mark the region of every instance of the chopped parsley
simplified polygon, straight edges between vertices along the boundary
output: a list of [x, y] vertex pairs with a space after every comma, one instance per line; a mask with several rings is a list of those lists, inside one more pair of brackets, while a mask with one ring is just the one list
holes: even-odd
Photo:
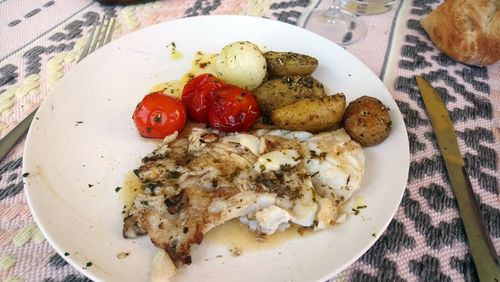
[[153, 117], [154, 122], [159, 123], [160, 123], [162, 119], [162, 115], [160, 114], [158, 114], [154, 116], [154, 119]]
[[22, 177], [26, 177], [29, 176], [30, 173], [26, 172], [27, 173], [22, 174]]
[[115, 188], [115, 192], [119, 192], [122, 188], [123, 187], [119, 187], [119, 186]]
[[352, 210], [354, 213], [354, 215], [358, 215], [359, 214], [361, 209], [367, 208], [367, 206], [365, 205], [361, 205], [359, 206], [355, 207], [357, 208], [352, 208]]
[[89, 189], [90, 188], [94, 186], [93, 184], [88, 184]]
[[67, 252], [66, 253], [65, 251], [64, 256], [69, 256], [71, 254]]
[[354, 212], [354, 215], [357, 215], [361, 212], [357, 209], [354, 209], [353, 207], [352, 211]]

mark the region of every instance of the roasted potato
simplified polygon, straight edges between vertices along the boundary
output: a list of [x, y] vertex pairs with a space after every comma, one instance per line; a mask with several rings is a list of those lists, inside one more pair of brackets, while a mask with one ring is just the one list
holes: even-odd
[[291, 52], [279, 52], [269, 51], [264, 54], [267, 63], [268, 71], [272, 76], [276, 76], [280, 77], [290, 75], [296, 75], [303, 76], [312, 74], [318, 65], [318, 60], [313, 57], [307, 55]]
[[272, 112], [271, 118], [274, 124], [281, 128], [296, 131], [302, 131], [317, 132], [329, 129], [336, 129], [340, 127], [345, 109], [346, 105], [346, 100], [344, 94], [336, 94], [336, 95], [313, 99], [305, 98], [299, 100], [293, 103], [277, 109]]
[[271, 79], [265, 82], [253, 91], [253, 93], [264, 116], [269, 116], [273, 110], [285, 106], [303, 98], [320, 98], [326, 96], [323, 85], [315, 79], [309, 76], [301, 77], [303, 76], [285, 76], [287, 77]]
[[369, 146], [378, 144], [387, 138], [390, 132], [392, 124], [390, 113], [388, 108], [379, 100], [373, 97], [363, 96], [349, 103], [344, 114], [343, 121], [343, 126], [352, 139], [356, 141], [363, 146]]

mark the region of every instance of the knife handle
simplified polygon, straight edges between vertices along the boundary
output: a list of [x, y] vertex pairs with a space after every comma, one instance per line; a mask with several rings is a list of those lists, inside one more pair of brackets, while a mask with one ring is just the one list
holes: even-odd
[[457, 200], [460, 214], [463, 222], [470, 248], [471, 253], [480, 281], [500, 281], [500, 265], [498, 256], [488, 232], [481, 213], [475, 198], [471, 183], [467, 172], [464, 166], [453, 164], [446, 164], [447, 169], [451, 183], [454, 188], [455, 195]]
[[22, 121], [11, 131], [2, 139], [0, 141], [0, 160], [8, 153], [17, 142], [28, 130], [35, 115], [37, 111], [38, 110], [35, 110], [30, 114]]

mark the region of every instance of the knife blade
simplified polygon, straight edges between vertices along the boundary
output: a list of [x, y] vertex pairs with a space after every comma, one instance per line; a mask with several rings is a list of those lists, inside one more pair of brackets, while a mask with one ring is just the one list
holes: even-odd
[[454, 127], [448, 111], [443, 101], [436, 90], [424, 79], [420, 76], [416, 76], [416, 81], [435, 135], [439, 149], [443, 157], [450, 182], [457, 201], [460, 215], [464, 225], [472, 256], [480, 281], [500, 281], [500, 262], [494, 246], [488, 233], [482, 216], [474, 196], [471, 183], [465, 167], [465, 163], [460, 151]]

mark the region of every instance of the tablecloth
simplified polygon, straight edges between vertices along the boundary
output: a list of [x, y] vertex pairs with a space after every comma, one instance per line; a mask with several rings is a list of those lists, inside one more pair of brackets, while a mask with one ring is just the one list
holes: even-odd
[[[397, 1], [393, 9], [385, 14], [361, 17], [368, 26], [368, 37], [346, 48], [376, 73], [392, 94], [404, 118], [409, 138], [411, 158], [407, 186], [400, 207], [384, 234], [362, 257], [331, 281], [474, 281], [478, 280], [469, 251], [463, 226], [459, 217], [456, 201], [446, 176], [443, 160], [438, 150], [435, 138], [414, 80], [414, 75], [421, 74], [434, 85], [445, 100], [458, 135], [461, 152], [464, 156], [480, 208], [497, 250], [500, 249], [499, 151], [500, 64], [484, 67], [467, 66], [450, 59], [435, 47], [420, 25], [419, 20], [440, 4], [440, 0]], [[239, 14], [270, 18], [296, 25], [306, 26], [311, 8], [330, 5], [330, 1], [290, 0], [282, 1], [266, 0], [231, 1], [227, 0], [171, 0], [147, 2], [129, 6], [104, 6], [91, 0], [0, 0], [0, 137], [5, 136], [15, 125], [36, 108], [61, 77], [75, 65], [93, 23], [106, 13], [116, 15], [118, 19], [114, 39], [149, 25], [181, 17], [218, 14]], [[24, 136], [0, 163], [0, 281], [89, 281], [53, 250], [35, 224], [26, 202], [21, 171], [23, 150], [25, 141]]]

